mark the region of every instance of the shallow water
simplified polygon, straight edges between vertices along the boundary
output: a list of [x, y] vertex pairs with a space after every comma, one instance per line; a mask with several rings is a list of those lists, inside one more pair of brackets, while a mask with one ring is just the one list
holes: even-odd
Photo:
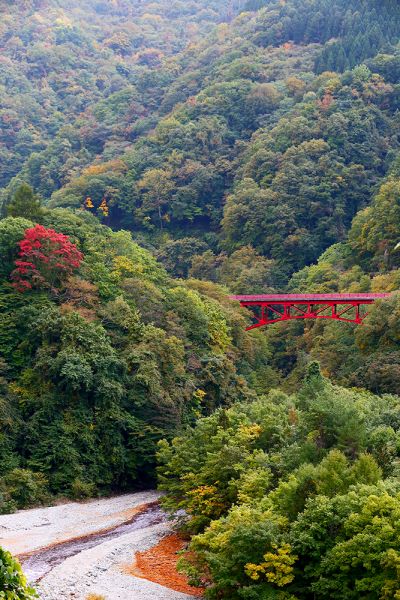
[[142, 529], [164, 522], [167, 518], [166, 514], [162, 511], [158, 504], [152, 504], [145, 511], [135, 516], [128, 521], [112, 528], [57, 544], [46, 548], [37, 550], [31, 553], [24, 555], [18, 557], [29, 582], [33, 584], [38, 582], [49, 572], [68, 558], [77, 554], [84, 550], [92, 548], [102, 543], [130, 532]]

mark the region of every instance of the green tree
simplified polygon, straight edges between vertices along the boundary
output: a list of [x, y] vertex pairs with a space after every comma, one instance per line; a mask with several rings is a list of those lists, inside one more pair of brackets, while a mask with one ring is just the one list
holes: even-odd
[[358, 214], [354, 220], [349, 236], [351, 246], [359, 255], [361, 259], [373, 266], [377, 266], [382, 270], [388, 270], [399, 263], [400, 257], [397, 247], [400, 237], [400, 181], [392, 176], [380, 189], [371, 206], [366, 208]]
[[294, 550], [299, 556], [299, 560], [304, 569], [305, 584], [321, 598], [356, 599], [365, 593], [377, 600], [382, 598], [395, 599], [399, 591], [399, 581], [398, 574], [399, 564], [398, 543], [399, 539], [398, 516], [400, 498], [385, 491], [384, 487], [359, 486], [347, 494], [338, 496], [329, 500], [324, 496], [320, 496], [309, 502], [305, 510], [294, 525], [291, 534]]
[[186, 237], [181, 239], [167, 242], [162, 248], [158, 254], [158, 258], [164, 265], [167, 270], [176, 277], [187, 277], [194, 257], [207, 249], [207, 244], [195, 238]]
[[14, 217], [20, 217], [28, 219], [35, 223], [40, 223], [43, 216], [43, 211], [40, 200], [29, 185], [24, 183], [16, 191], [10, 203], [6, 207], [7, 216]]
[[170, 173], [163, 169], [149, 169], [138, 182], [138, 187], [143, 193], [143, 199], [141, 207], [141, 212], [145, 219], [148, 215], [152, 216], [155, 214], [157, 215], [160, 229], [162, 232], [167, 214], [164, 210], [168, 203], [173, 187], [173, 183], [171, 179]]
[[49, 499], [48, 487], [48, 483], [45, 477], [40, 473], [36, 473], [26, 469], [16, 468], [5, 475], [0, 481], [0, 489], [4, 490], [4, 494], [9, 498], [16, 508], [24, 508], [44, 503]]
[[14, 262], [17, 257], [19, 249], [18, 244], [24, 237], [26, 230], [32, 228], [33, 222], [18, 216], [18, 218], [8, 217], [0, 221], [0, 253], [2, 257], [2, 261], [0, 267], [0, 271], [3, 275], [8, 275], [11, 271], [14, 265]]

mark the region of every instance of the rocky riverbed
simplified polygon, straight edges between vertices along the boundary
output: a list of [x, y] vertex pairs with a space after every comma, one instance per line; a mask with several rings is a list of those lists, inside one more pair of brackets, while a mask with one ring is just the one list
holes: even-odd
[[19, 557], [29, 580], [34, 584], [42, 600], [85, 600], [89, 594], [97, 594], [111, 600], [193, 600], [193, 596], [175, 591], [129, 573], [135, 554], [152, 548], [166, 535], [170, 532], [171, 526], [166, 517], [155, 503], [159, 497], [155, 491], [149, 491], [83, 503], [70, 503], [58, 506], [22, 511], [12, 515], [0, 516], [0, 545]]

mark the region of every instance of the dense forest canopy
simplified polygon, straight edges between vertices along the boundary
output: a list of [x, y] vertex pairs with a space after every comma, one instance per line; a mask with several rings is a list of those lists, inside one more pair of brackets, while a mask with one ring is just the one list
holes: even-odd
[[287, 395], [276, 390], [252, 403], [238, 404], [229, 409], [219, 409], [210, 417], [199, 420], [196, 427], [171, 443], [160, 443], [160, 486], [169, 492], [163, 505], [171, 510], [182, 509], [191, 517], [185, 526], [194, 536], [189, 547], [190, 553], [180, 563], [196, 585], [207, 585], [206, 598], [231, 600], [250, 599], [305, 600], [313, 596], [322, 599], [395, 599], [399, 591], [398, 565], [400, 542], [399, 432], [399, 396], [378, 397], [364, 391], [349, 390], [333, 386], [321, 376], [316, 363], [310, 363], [303, 385], [296, 394]]
[[[250, 246], [259, 254], [275, 261], [284, 278], [274, 285], [283, 286], [293, 272], [316, 260], [330, 244], [344, 240], [356, 211], [370, 203], [377, 183], [386, 175], [398, 145], [397, 103], [398, 99], [396, 33], [400, 26], [395, 4], [388, 1], [378, 15], [375, 3], [357, 2], [345, 11], [343, 2], [267, 2], [257, 13], [240, 4], [196, 3], [151, 4], [149, 11], [143, 3], [89, 3], [83, 11], [79, 4], [33, 5], [27, 2], [26, 13], [7, 14], [9, 24], [21, 19], [22, 38], [11, 34], [5, 18], [3, 42], [6, 96], [3, 111], [3, 203], [7, 205], [21, 181], [31, 184], [52, 206], [78, 207], [90, 196], [95, 212], [105, 198], [109, 207], [107, 224], [139, 232], [144, 244], [174, 253], [176, 243], [197, 256], [199, 239], [208, 257]], [[331, 60], [321, 69], [321, 53], [330, 51], [333, 38], [346, 49], [348, 64], [340, 68]], [[354, 56], [346, 40], [360, 37], [360, 22], [370, 45]], [[341, 75], [347, 65], [356, 68]]]
[[257, 336], [247, 340], [243, 331], [245, 321], [239, 308], [233, 305], [218, 285], [192, 280], [174, 281], [146, 250], [141, 249], [126, 231], [112, 232], [89, 214], [75, 215], [64, 209], [44, 210], [38, 226], [23, 217], [7, 217], [0, 222], [0, 240], [3, 283], [0, 290], [2, 313], [0, 332], [2, 401], [0, 414], [2, 433], [0, 439], [3, 510], [39, 500], [49, 492], [85, 496], [97, 491], [142, 486], [151, 482], [156, 440], [194, 422], [200, 414], [254, 395], [242, 375], [267, 368], [267, 350], [256, 353]]
[[[37, 223], [57, 234], [69, 235], [83, 256], [76, 287], [83, 286], [93, 306], [79, 307], [108, 329], [98, 312], [100, 302], [109, 302], [106, 279], [115, 277], [114, 259], [102, 257], [103, 242], [87, 247], [75, 230], [108, 231], [101, 226], [128, 230], [154, 257], [151, 270], [185, 279], [191, 277], [200, 292], [210, 294], [211, 282], [226, 286], [213, 293], [221, 303], [225, 293], [273, 291], [396, 291], [399, 283], [399, 129], [400, 53], [396, 38], [400, 24], [396, 3], [355, 2], [293, 1], [282, 2], [101, 2], [25, 1], [2, 6], [1, 34], [1, 191], [6, 259], [2, 266], [5, 290], [4, 302], [12, 322], [19, 322], [20, 305], [13, 296], [34, 277], [44, 283], [40, 270], [21, 275], [14, 264], [25, 229]], [[309, 358], [319, 359], [325, 372], [342, 384], [366, 386], [376, 392], [397, 392], [400, 378], [397, 328], [392, 322], [399, 305], [396, 295], [373, 309], [365, 327], [356, 331], [336, 323], [289, 323], [262, 333], [264, 349], [256, 359], [262, 371], [236, 354], [231, 358], [256, 392], [265, 392], [277, 384], [290, 387], [300, 379]], [[21, 376], [37, 358], [42, 341], [27, 344], [25, 330], [16, 337], [6, 322], [4, 340], [5, 382]], [[160, 282], [151, 280], [153, 292], [143, 290], [128, 300], [148, 326], [169, 327], [160, 314], [164, 293]], [[30, 305], [45, 293], [61, 314], [64, 300], [50, 288], [32, 287]], [[123, 296], [124, 284], [113, 281], [112, 301]], [[193, 336], [193, 327], [187, 324], [175, 334]], [[172, 311], [178, 310], [171, 298], [162, 310]], [[76, 276], [71, 271], [62, 283], [69, 286]], [[120, 277], [131, 278], [130, 267], [125, 266]], [[207, 398], [208, 409], [216, 407], [215, 399]], [[335, 57], [344, 53], [346, 59], [340, 66]], [[32, 459], [23, 450], [24, 466]], [[87, 272], [88, 260], [97, 276]], [[195, 305], [191, 290], [186, 302]]]
[[[395, 248], [400, 237], [396, 189], [398, 177], [400, 55], [396, 35], [400, 23], [396, 3], [297, 1], [244, 3], [138, 3], [132, 2], [86, 3], [84, 11], [79, 3], [26, 3], [23, 12], [8, 8], [3, 23], [4, 70], [3, 131], [3, 214], [22, 182], [31, 185], [46, 205], [86, 210], [99, 216], [103, 224], [132, 231], [137, 241], [155, 254], [173, 276], [215, 281], [236, 292], [296, 290], [323, 291], [390, 291], [398, 289], [400, 252]], [[396, 341], [372, 345], [357, 340], [349, 330], [319, 323], [311, 326], [288, 324], [283, 341], [272, 329], [267, 335], [272, 349], [272, 382], [300, 369], [310, 353], [321, 361], [326, 372], [342, 383], [365, 384], [376, 391], [396, 391], [398, 383]], [[347, 60], [340, 66], [332, 57], [338, 47]], [[21, 23], [17, 33], [11, 24]], [[329, 349], [335, 338], [336, 352]]]
[[[187, 511], [186, 531], [194, 537], [183, 566], [195, 584], [206, 584], [208, 598], [294, 600], [321, 598], [386, 600], [398, 598], [399, 531], [400, 251], [400, 9], [395, 0], [155, 0], [17, 0], [0, 4], [0, 389], [0, 513], [46, 502], [57, 496], [86, 497], [155, 484], [158, 442], [159, 479], [166, 492], [165, 507]], [[391, 297], [374, 304], [362, 328], [330, 321], [288, 322], [245, 334], [250, 314], [228, 299], [230, 293], [293, 292], [391, 292]], [[15, 584], [28, 599], [31, 592], [16, 569]], [[15, 564], [3, 555], [3, 565]]]

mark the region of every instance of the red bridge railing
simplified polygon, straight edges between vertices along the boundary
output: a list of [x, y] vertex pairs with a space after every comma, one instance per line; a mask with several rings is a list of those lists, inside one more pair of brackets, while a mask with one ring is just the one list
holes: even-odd
[[256, 322], [245, 330], [249, 330], [283, 321], [301, 319], [328, 319], [352, 323], [361, 324], [368, 314], [364, 307], [372, 304], [378, 299], [388, 298], [391, 294], [383, 293], [359, 293], [355, 294], [291, 294], [253, 295], [229, 296], [233, 300], [238, 300], [243, 307], [253, 309], [253, 315]]

